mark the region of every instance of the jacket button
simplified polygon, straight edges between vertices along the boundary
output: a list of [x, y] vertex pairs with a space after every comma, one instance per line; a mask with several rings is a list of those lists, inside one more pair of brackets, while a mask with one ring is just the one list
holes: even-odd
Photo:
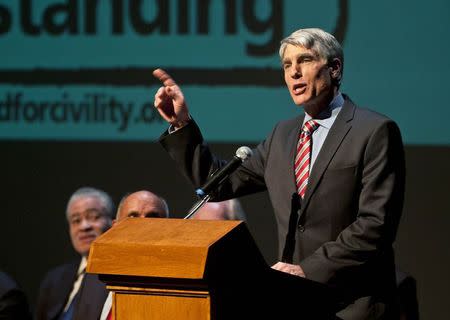
[[301, 232], [304, 232], [305, 230], [305, 229], [304, 225], [299, 224], [298, 226], [298, 230]]

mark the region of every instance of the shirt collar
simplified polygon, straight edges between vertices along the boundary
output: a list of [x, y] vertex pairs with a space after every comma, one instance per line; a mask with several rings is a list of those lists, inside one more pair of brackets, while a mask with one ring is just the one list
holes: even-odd
[[[338, 92], [338, 93], [333, 99], [327, 108], [320, 113], [315, 120], [319, 125], [324, 127], [328, 129], [330, 129], [337, 115], [341, 109], [345, 101], [344, 100], [342, 93]], [[305, 118], [303, 123], [305, 123], [313, 118], [310, 115], [305, 112]]]

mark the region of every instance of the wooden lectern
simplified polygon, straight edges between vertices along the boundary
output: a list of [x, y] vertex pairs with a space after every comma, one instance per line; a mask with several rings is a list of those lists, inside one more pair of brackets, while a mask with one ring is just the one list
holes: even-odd
[[212, 221], [173, 219], [135, 219], [123, 220], [98, 238], [91, 246], [87, 268], [87, 272], [97, 274], [113, 293], [113, 316], [115, 320], [150, 319], [190, 320], [225, 319], [263, 319], [274, 316], [278, 320], [285, 316], [295, 315], [301, 319], [334, 319], [334, 296], [329, 288], [321, 284], [273, 270], [266, 264], [245, 224], [239, 221]]

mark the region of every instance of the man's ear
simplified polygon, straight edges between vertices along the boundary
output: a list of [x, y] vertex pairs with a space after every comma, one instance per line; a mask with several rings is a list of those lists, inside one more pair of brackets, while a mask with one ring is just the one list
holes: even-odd
[[339, 58], [334, 58], [329, 64], [330, 75], [332, 78], [333, 79], [337, 81], [340, 81], [342, 74], [342, 63]]

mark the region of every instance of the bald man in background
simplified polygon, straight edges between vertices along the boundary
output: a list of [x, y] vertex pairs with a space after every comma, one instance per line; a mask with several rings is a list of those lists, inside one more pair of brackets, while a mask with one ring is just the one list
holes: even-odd
[[120, 221], [128, 217], [155, 218], [168, 218], [169, 214], [169, 209], [167, 204], [165, 200], [159, 196], [151, 192], [143, 190], [129, 194], [123, 197], [118, 207], [116, 218], [113, 222]]
[[[149, 191], [141, 190], [124, 196], [120, 202], [118, 208], [116, 215], [116, 219], [113, 220], [113, 226], [127, 218], [169, 218], [169, 209], [166, 201], [161, 197]], [[111, 319], [112, 295], [113, 294], [109, 293], [104, 304], [100, 317], [100, 320], [104, 320]], [[82, 300], [89, 299], [91, 297], [82, 295], [80, 301], [82, 304]], [[87, 319], [82, 314], [78, 314], [76, 319]]]
[[244, 220], [245, 222], [246, 217], [245, 213], [239, 200], [235, 198], [219, 202], [207, 202], [193, 215], [192, 219], [205, 220]]

